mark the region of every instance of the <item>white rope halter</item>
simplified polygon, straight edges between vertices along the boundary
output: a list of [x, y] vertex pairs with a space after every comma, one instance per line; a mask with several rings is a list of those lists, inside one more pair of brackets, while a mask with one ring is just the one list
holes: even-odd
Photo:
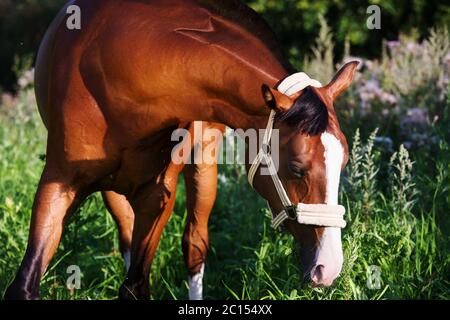
[[[345, 209], [342, 205], [314, 204], [308, 204], [300, 203], [293, 205], [288, 196], [278, 175], [270, 153], [270, 142], [272, 135], [275, 116], [276, 113], [273, 109], [270, 114], [267, 126], [263, 137], [262, 146], [252, 164], [248, 173], [248, 180], [252, 188], [255, 174], [264, 160], [264, 164], [268, 167], [269, 173], [273, 182], [284, 209], [272, 220], [272, 228], [278, 229], [283, 222], [288, 219], [296, 220], [301, 224], [343, 228], [347, 225], [344, 219]], [[285, 79], [278, 87], [278, 91], [289, 96], [302, 90], [308, 86], [318, 87], [322, 87], [320, 82], [311, 78], [304, 73], [296, 73]]]

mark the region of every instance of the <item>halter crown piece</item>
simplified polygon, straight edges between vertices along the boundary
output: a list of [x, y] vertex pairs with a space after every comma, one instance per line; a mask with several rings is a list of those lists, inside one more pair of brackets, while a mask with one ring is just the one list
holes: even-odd
[[[279, 214], [275, 216], [272, 222], [272, 227], [278, 229], [282, 223], [288, 219], [295, 220], [300, 224], [343, 228], [347, 225], [344, 219], [345, 209], [342, 205], [316, 204], [308, 204], [300, 203], [293, 205], [288, 196], [279, 177], [271, 156], [269, 146], [272, 135], [275, 115], [276, 113], [273, 109], [270, 114], [267, 126], [263, 137], [262, 146], [252, 164], [248, 173], [248, 180], [252, 188], [255, 174], [263, 162], [267, 166], [268, 170], [284, 209]], [[308, 86], [319, 87], [323, 87], [319, 81], [312, 79], [304, 73], [300, 72], [292, 75], [283, 80], [277, 89], [282, 93], [289, 96], [299, 92]]]

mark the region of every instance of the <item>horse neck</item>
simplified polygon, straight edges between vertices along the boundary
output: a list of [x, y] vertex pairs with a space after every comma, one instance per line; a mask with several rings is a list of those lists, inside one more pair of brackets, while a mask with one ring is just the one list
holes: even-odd
[[247, 129], [253, 128], [258, 129], [265, 127], [270, 110], [265, 104], [261, 90], [263, 84], [273, 87], [281, 80], [288, 76], [289, 72], [282, 62], [280, 61], [265, 48], [253, 46], [244, 51], [229, 53], [233, 50], [228, 50], [218, 61], [215, 69], [214, 75], [208, 74], [204, 75], [205, 82], [204, 87], [214, 114], [212, 121], [223, 123], [234, 129], [238, 128]]
[[215, 119], [212, 120], [225, 124], [234, 129], [239, 128], [246, 129], [263, 127], [260, 123], [266, 122], [270, 111], [265, 104], [260, 87], [264, 84], [274, 87], [279, 81], [288, 75], [287, 71], [278, 68], [262, 70], [256, 70], [252, 68], [241, 68], [234, 73], [226, 72], [221, 80], [223, 86], [215, 87], [221, 90], [213, 89], [209, 90], [208, 95], [210, 99]]

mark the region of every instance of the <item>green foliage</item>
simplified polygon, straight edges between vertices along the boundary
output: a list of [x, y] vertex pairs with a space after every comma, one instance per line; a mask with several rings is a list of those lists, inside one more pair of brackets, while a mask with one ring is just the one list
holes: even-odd
[[[400, 1], [396, 0], [375, 1], [359, 0], [351, 1], [337, 0], [333, 1], [321, 0], [246, 0], [255, 10], [264, 16], [280, 38], [287, 52], [296, 52], [302, 55], [294, 57], [301, 61], [308, 52], [320, 29], [320, 16], [324, 16], [333, 30], [335, 42], [339, 44], [334, 53], [341, 57], [344, 47], [345, 39], [349, 41], [355, 54], [367, 57], [376, 57], [381, 54], [380, 50], [383, 39], [395, 40], [402, 33], [410, 33], [414, 29], [422, 37], [428, 36], [428, 29], [435, 25], [446, 25], [450, 28], [449, 5], [437, 0]], [[381, 30], [369, 30], [366, 26], [366, 21], [369, 16], [366, 11], [368, 6], [373, 4], [379, 5], [381, 9]]]
[[324, 84], [328, 83], [335, 73], [334, 60], [334, 45], [331, 31], [324, 17], [319, 15], [320, 27], [319, 34], [312, 49], [313, 58], [305, 57], [302, 70], [319, 81]]
[[[430, 30], [430, 36], [420, 44], [416, 42], [414, 38], [404, 36], [400, 37], [400, 41], [391, 43], [391, 48], [389, 48], [383, 58], [382, 64], [385, 72], [383, 72], [382, 85], [385, 90], [397, 96], [401, 97], [400, 102], [406, 106], [415, 105], [421, 108], [429, 108], [430, 103], [433, 103], [437, 94], [442, 100], [444, 97], [440, 92], [445, 81], [445, 77], [448, 72], [444, 66], [444, 62], [450, 51], [450, 38], [447, 28], [436, 28]], [[434, 109], [429, 109], [432, 111], [438, 111]]]
[[402, 212], [402, 211], [409, 212], [411, 211], [414, 204], [414, 196], [417, 194], [412, 181], [412, 176], [413, 162], [410, 160], [408, 150], [401, 144], [399, 151], [394, 153], [391, 158], [389, 165], [392, 169], [390, 174], [391, 182], [390, 181], [391, 189], [391, 197], [396, 197], [395, 205], [399, 206], [395, 210]]
[[17, 79], [17, 60], [28, 60], [28, 57], [33, 58], [37, 52], [40, 43], [46, 30], [57, 13], [67, 1], [65, 0], [0, 0], [0, 39], [2, 43], [0, 50], [0, 87], [10, 90], [17, 89], [15, 86]]
[[349, 172], [347, 181], [348, 191], [352, 196], [353, 199], [361, 199], [361, 201], [356, 203], [361, 206], [356, 209], [363, 210], [366, 214], [370, 214], [373, 208], [378, 190], [376, 187], [376, 177], [379, 170], [375, 164], [375, 163], [379, 158], [379, 153], [373, 150], [376, 136], [378, 130], [373, 131], [369, 137], [367, 143], [364, 145], [361, 144], [360, 135], [360, 131], [357, 129], [353, 142], [353, 147], [350, 156]]
[[[221, 166], [218, 198], [210, 222], [211, 249], [206, 268], [205, 281], [205, 298], [213, 299], [449, 299], [450, 248], [448, 207], [450, 203], [449, 190], [449, 158], [448, 141], [442, 139], [437, 156], [424, 162], [427, 153], [416, 153], [414, 164], [403, 145], [386, 163], [380, 155], [382, 151], [376, 143], [376, 131], [365, 140], [358, 131], [353, 138], [350, 163], [344, 174], [344, 181], [340, 195], [341, 203], [346, 206], [348, 226], [343, 232], [345, 264], [341, 275], [332, 288], [312, 288], [302, 285], [296, 246], [291, 236], [281, 235], [270, 227], [270, 216], [262, 199], [248, 186], [242, 166]], [[24, 89], [14, 112], [0, 116], [0, 241], [3, 245], [0, 254], [0, 293], [4, 291], [13, 277], [25, 249], [34, 193], [43, 166], [42, 155], [45, 150], [45, 131], [30, 97], [33, 93]], [[95, 195], [87, 200], [67, 228], [55, 257], [42, 282], [41, 294], [44, 299], [114, 299], [124, 278], [124, 266], [118, 250], [118, 237], [114, 222], [106, 211], [99, 196]], [[183, 299], [187, 297], [187, 283], [181, 248], [181, 238], [186, 217], [184, 184], [180, 181], [174, 213], [165, 231], [152, 268], [151, 280], [152, 299]], [[82, 271], [82, 289], [69, 291], [65, 286], [67, 267], [73, 264], [79, 265]], [[381, 288], [369, 289], [367, 285], [368, 269], [375, 264], [381, 270]]]

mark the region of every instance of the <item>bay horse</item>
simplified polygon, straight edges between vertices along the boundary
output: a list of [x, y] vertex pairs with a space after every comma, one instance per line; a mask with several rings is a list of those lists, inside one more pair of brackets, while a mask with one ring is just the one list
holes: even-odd
[[[65, 222], [87, 196], [101, 190], [107, 206], [119, 225], [122, 252], [129, 263], [127, 276], [118, 293], [121, 299], [147, 299], [149, 295], [149, 271], [163, 230], [172, 212], [178, 176], [182, 171], [186, 178], [188, 218], [182, 242], [189, 279], [190, 299], [202, 298], [202, 280], [208, 245], [208, 218], [215, 200], [217, 184], [217, 165], [175, 164], [171, 159], [171, 133], [178, 128], [191, 128], [196, 120], [205, 122], [205, 130], [230, 128], [279, 130], [280, 141], [279, 154], [279, 170], [269, 175], [261, 174], [261, 160], [271, 161], [269, 150], [262, 151], [246, 165], [251, 185], [268, 203], [274, 213], [280, 212], [276, 223], [291, 233], [301, 247], [301, 265], [312, 285], [330, 286], [340, 272], [343, 261], [340, 226], [335, 223], [321, 223], [321, 219], [301, 220], [297, 211], [303, 208], [325, 219], [325, 213], [336, 210], [340, 171], [348, 160], [348, 146], [339, 124], [332, 102], [351, 84], [357, 66], [356, 62], [345, 64], [327, 86], [309, 85], [293, 92], [278, 89], [295, 71], [283, 55], [277, 39], [262, 18], [240, 1], [188, 0], [72, 0], [62, 9], [47, 31], [40, 48], [36, 64], [36, 96], [41, 116], [48, 130], [46, 161], [34, 201], [27, 249], [17, 274], [4, 295], [8, 299], [38, 299], [40, 280], [51, 260], [59, 243]], [[66, 25], [68, 5], [77, 5], [81, 10], [81, 29], [69, 30]], [[263, 142], [271, 140], [268, 133]]]

